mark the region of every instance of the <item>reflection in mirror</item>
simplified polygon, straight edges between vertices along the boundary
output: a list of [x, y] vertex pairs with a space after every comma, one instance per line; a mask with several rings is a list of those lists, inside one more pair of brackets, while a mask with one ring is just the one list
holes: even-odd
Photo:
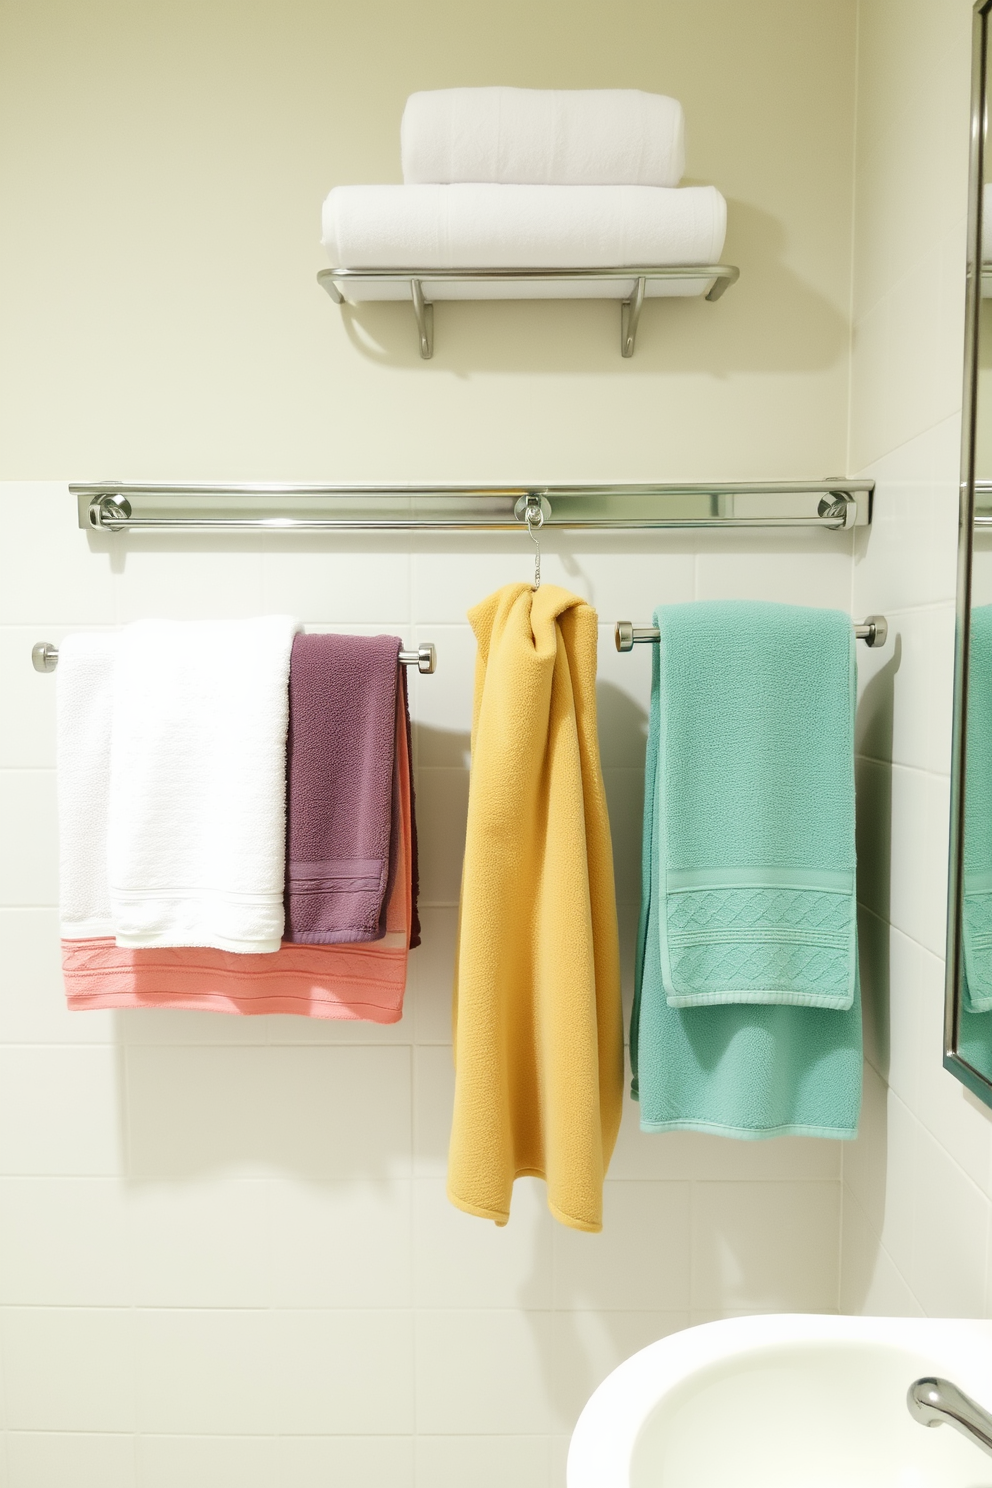
[[968, 334], [966, 338], [965, 405], [958, 609], [958, 647], [955, 714], [954, 795], [945, 1064], [992, 1106], [992, 151], [986, 151], [987, 100], [990, 89], [987, 35], [992, 0], [984, 0], [975, 9], [968, 273]]

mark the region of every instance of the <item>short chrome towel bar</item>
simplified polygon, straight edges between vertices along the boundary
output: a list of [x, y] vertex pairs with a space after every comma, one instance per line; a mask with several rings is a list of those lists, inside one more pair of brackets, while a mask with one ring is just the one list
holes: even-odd
[[[658, 644], [660, 637], [659, 629], [655, 627], [637, 627], [628, 621], [617, 621], [614, 638], [618, 652], [630, 652], [635, 644]], [[888, 628], [886, 617], [879, 615], [870, 615], [863, 624], [855, 624], [854, 629], [856, 638], [864, 641], [869, 648], [884, 646], [887, 640]]]
[[[398, 657], [400, 664], [410, 667], [416, 667], [421, 674], [433, 674], [436, 668], [436, 649], [433, 643], [423, 643], [415, 650], [399, 650]], [[32, 649], [32, 663], [36, 671], [44, 673], [54, 672], [58, 664], [59, 652], [56, 646], [48, 642], [37, 642]]]

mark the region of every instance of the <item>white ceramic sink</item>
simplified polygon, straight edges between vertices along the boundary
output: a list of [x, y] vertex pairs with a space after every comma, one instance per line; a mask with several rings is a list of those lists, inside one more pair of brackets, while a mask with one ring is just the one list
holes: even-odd
[[567, 1488], [992, 1488], [992, 1458], [947, 1424], [928, 1429], [912, 1419], [905, 1404], [908, 1387], [920, 1376], [935, 1375], [949, 1379], [988, 1410], [992, 1410], [992, 1322], [975, 1321], [768, 1314], [705, 1324], [670, 1336], [636, 1354], [612, 1373], [590, 1398], [575, 1428], [568, 1455]]

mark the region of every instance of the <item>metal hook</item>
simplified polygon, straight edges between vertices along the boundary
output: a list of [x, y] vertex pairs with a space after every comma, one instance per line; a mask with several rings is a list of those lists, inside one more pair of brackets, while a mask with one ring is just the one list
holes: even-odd
[[551, 511], [551, 507], [546, 497], [536, 492], [530, 492], [519, 498], [515, 504], [514, 513], [517, 519], [525, 523], [528, 534], [535, 546], [535, 567], [533, 588], [538, 589], [541, 584], [541, 557], [539, 533]]
[[535, 562], [533, 588], [538, 589], [541, 584], [541, 553], [539, 536], [540, 530], [544, 523], [544, 515], [538, 502], [528, 506], [525, 517], [528, 534], [535, 546]]

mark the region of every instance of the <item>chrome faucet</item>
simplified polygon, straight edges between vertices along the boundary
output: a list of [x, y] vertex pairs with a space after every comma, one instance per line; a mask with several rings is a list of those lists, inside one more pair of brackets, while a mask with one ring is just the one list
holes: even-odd
[[923, 1377], [912, 1383], [907, 1394], [907, 1406], [911, 1415], [922, 1425], [934, 1427], [947, 1422], [992, 1456], [992, 1416], [950, 1381], [936, 1377]]

